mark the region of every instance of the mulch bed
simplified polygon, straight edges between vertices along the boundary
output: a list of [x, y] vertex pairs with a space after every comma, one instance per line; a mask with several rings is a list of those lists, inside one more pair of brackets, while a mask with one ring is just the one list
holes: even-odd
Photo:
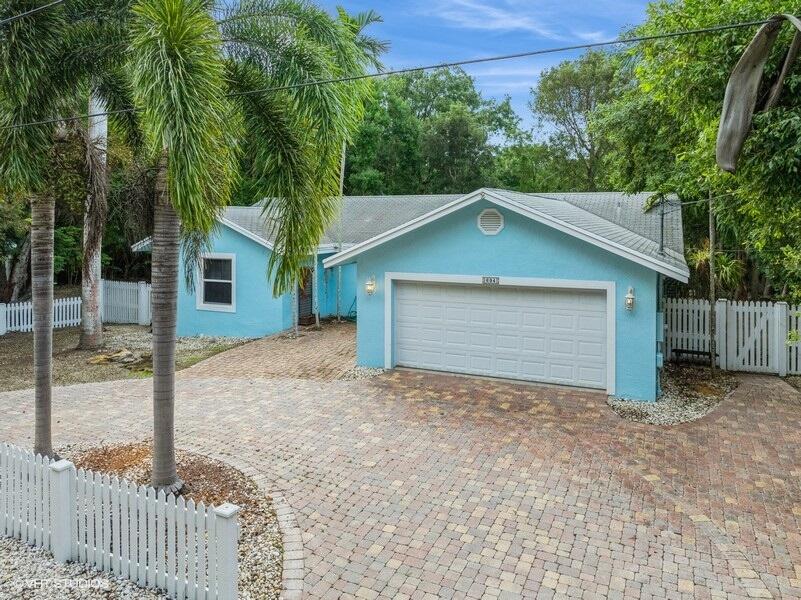
[[[277, 519], [271, 498], [262, 494], [254, 481], [229, 465], [202, 455], [178, 449], [176, 453], [178, 472], [185, 484], [180, 494], [187, 500], [217, 505], [230, 502], [239, 506], [240, 537], [239, 542], [239, 590], [241, 599], [278, 599], [281, 589], [283, 547]], [[149, 441], [131, 444], [103, 446], [85, 449], [73, 448], [64, 452], [78, 467], [116, 475], [138, 484], [149, 485], [151, 472], [152, 447]]]
[[662, 396], [655, 402], [642, 402], [612, 397], [608, 398], [608, 404], [619, 416], [630, 421], [658, 425], [671, 425], [693, 421], [701, 418], [713, 411], [738, 385], [738, 379], [729, 373], [718, 370], [714, 379], [711, 378], [709, 367], [691, 364], [668, 363], [663, 370], [662, 379]]

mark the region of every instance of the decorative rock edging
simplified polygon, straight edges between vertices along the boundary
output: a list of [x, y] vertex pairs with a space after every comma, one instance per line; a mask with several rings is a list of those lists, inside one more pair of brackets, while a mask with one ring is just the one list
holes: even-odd
[[281, 583], [282, 589], [280, 596], [280, 600], [300, 600], [303, 596], [303, 585], [305, 572], [302, 534], [293, 510], [282, 494], [268, 489], [270, 483], [265, 475], [259, 472], [251, 465], [241, 462], [229, 454], [216, 452], [203, 447], [192, 444], [188, 444], [180, 440], [178, 445], [189, 450], [226, 463], [239, 470], [254, 481], [262, 493], [272, 498], [273, 507], [276, 513], [283, 546]]

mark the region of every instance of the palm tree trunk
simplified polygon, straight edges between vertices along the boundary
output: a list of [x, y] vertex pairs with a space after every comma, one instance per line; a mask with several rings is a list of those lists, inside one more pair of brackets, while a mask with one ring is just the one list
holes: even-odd
[[[105, 191], [107, 183], [107, 116], [89, 118], [87, 160], [88, 169], [95, 171], [89, 175], [90, 183], [84, 213], [84, 229], [83, 236], [84, 250], [82, 276], [82, 328], [79, 346], [84, 349], [94, 349], [103, 345], [101, 310], [101, 254], [103, 231], [105, 227], [106, 204]], [[94, 92], [89, 99], [89, 114], [102, 113], [106, 106]]]
[[34, 452], [46, 456], [52, 456], [51, 413], [52, 383], [53, 288], [54, 220], [55, 201], [52, 195], [45, 194], [41, 196], [34, 196], [31, 201], [32, 222], [31, 227], [31, 254], [34, 360], [35, 390], [35, 423]]
[[31, 252], [31, 235], [29, 232], [24, 241], [12, 271], [11, 280], [11, 294], [8, 302], [17, 302], [19, 298], [27, 288], [28, 284], [30, 258]]
[[179, 262], [180, 226], [179, 219], [170, 201], [167, 179], [167, 156], [165, 151], [159, 162], [155, 185], [156, 191], [152, 253], [152, 320], [153, 342], [153, 398], [154, 436], [152, 485], [157, 488], [166, 488], [174, 493], [182, 487], [182, 481], [178, 478], [175, 458], [174, 437], [175, 367], [178, 274]]

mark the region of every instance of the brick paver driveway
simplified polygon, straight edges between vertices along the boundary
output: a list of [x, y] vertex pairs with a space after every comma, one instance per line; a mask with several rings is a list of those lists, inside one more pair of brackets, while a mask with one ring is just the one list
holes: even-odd
[[[284, 496], [295, 512], [304, 542], [304, 587], [308, 597], [559, 597], [616, 598], [801, 597], [801, 401], [794, 390], [776, 378], [746, 376], [736, 394], [699, 422], [668, 428], [632, 424], [619, 419], [607, 407], [602, 394], [401, 371], [362, 381], [285, 378], [242, 378], [242, 361], [281, 360], [240, 351], [227, 377], [221, 355], [211, 370], [201, 364], [181, 376], [178, 387], [178, 441], [229, 459]], [[144, 439], [150, 428], [149, 381], [125, 381], [60, 388], [55, 392], [55, 434], [58, 444]], [[0, 393], [0, 439], [30, 445], [32, 393]]]

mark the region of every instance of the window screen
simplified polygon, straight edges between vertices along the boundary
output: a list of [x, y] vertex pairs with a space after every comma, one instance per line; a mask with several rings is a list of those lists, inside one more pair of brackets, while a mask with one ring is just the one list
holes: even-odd
[[203, 264], [203, 303], [208, 304], [232, 305], [232, 259], [206, 258]]

